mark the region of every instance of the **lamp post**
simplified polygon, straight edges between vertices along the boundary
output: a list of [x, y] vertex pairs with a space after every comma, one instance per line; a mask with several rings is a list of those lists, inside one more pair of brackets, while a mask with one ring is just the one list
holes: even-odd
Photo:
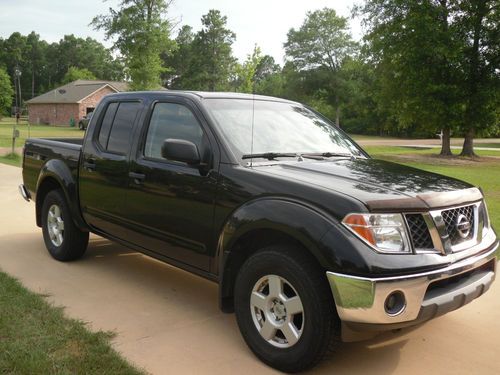
[[15, 141], [19, 136], [19, 132], [17, 128], [19, 122], [20, 112], [19, 114], [21, 103], [21, 92], [20, 81], [21, 71], [17, 65], [14, 72], [15, 83], [16, 97], [16, 112], [15, 110], [16, 121], [14, 124], [13, 128], [12, 141], [12, 154], [16, 153], [15, 152]]

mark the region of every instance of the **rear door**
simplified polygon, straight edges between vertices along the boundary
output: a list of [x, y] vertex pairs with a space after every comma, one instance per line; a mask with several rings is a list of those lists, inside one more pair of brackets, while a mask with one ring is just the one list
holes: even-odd
[[138, 100], [129, 100], [125, 101], [108, 101], [98, 115], [99, 117], [83, 148], [80, 168], [79, 183], [80, 204], [84, 218], [90, 226], [100, 231], [119, 238], [124, 238], [126, 232], [123, 224], [125, 198], [129, 180], [128, 173], [131, 144], [134, 130], [142, 112], [143, 104]]
[[[127, 207], [126, 218], [129, 224], [129, 233], [127, 238], [132, 242], [151, 251], [200, 269], [209, 270], [209, 246], [213, 239], [213, 218], [218, 175], [218, 153], [215, 142], [197, 110], [186, 100], [173, 98], [168, 101], [160, 101], [152, 104], [142, 134], [135, 157], [130, 166], [130, 188], [127, 194], [126, 203]], [[203, 168], [188, 165], [184, 163], [164, 159], [161, 155], [161, 147], [164, 141], [169, 138], [181, 139], [193, 142], [199, 150], [202, 160], [207, 166]]]

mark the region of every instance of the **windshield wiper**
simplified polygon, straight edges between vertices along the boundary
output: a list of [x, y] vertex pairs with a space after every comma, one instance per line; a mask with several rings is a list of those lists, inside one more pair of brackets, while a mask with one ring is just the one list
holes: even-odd
[[355, 158], [355, 156], [353, 154], [349, 153], [340, 153], [328, 152], [325, 152], [321, 153], [301, 153], [301, 156], [304, 157], [322, 157], [326, 158], [335, 157], [342, 157]]
[[272, 152], [269, 152], [265, 153], [246, 154], [242, 156], [242, 159], [261, 158], [267, 159], [269, 160], [273, 160], [278, 157], [297, 157], [301, 156], [296, 153], [282, 153]]
[[274, 160], [279, 157], [287, 157], [292, 158], [296, 157], [300, 159], [305, 158], [315, 159], [320, 160], [323, 158], [338, 157], [342, 157], [355, 158], [354, 154], [346, 153], [335, 153], [331, 152], [315, 153], [286, 153], [270, 152], [265, 153], [245, 154], [241, 159], [262, 158], [270, 160]]

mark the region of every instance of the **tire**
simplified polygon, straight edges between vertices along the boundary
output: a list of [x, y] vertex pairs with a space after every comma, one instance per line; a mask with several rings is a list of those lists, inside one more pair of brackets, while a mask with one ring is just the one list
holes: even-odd
[[57, 260], [62, 261], [71, 261], [80, 258], [85, 252], [87, 248], [89, 237], [89, 232], [80, 231], [73, 222], [69, 208], [62, 191], [58, 189], [50, 191], [45, 198], [42, 207], [42, 229], [44, 241], [47, 249], [51, 256]]
[[[293, 247], [273, 246], [262, 249], [247, 259], [238, 273], [235, 285], [235, 311], [238, 324], [244, 340], [257, 357], [270, 366], [284, 372], [297, 372], [306, 370], [314, 366], [327, 354], [333, 350], [339, 340], [340, 322], [334, 306], [333, 298], [324, 273], [309, 254], [304, 254], [304, 250]], [[276, 290], [282, 290], [277, 295]]]

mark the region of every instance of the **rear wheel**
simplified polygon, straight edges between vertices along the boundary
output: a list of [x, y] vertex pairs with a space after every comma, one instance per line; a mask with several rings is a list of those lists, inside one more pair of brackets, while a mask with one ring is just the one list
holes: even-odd
[[326, 355], [336, 342], [339, 334], [339, 320], [334, 308], [332, 295], [323, 272], [309, 255], [303, 254], [301, 249], [278, 246], [274, 246], [263, 249], [250, 257], [243, 265], [238, 275], [235, 286], [235, 310], [239, 327], [246, 342], [252, 351], [265, 363], [279, 370], [287, 372], [298, 372], [312, 367]]
[[63, 194], [61, 190], [53, 190], [48, 193], [44, 200], [42, 207], [42, 229], [45, 245], [52, 257], [61, 261], [70, 261], [80, 258], [85, 252], [88, 244], [89, 234], [78, 229], [72, 220], [70, 211]]

